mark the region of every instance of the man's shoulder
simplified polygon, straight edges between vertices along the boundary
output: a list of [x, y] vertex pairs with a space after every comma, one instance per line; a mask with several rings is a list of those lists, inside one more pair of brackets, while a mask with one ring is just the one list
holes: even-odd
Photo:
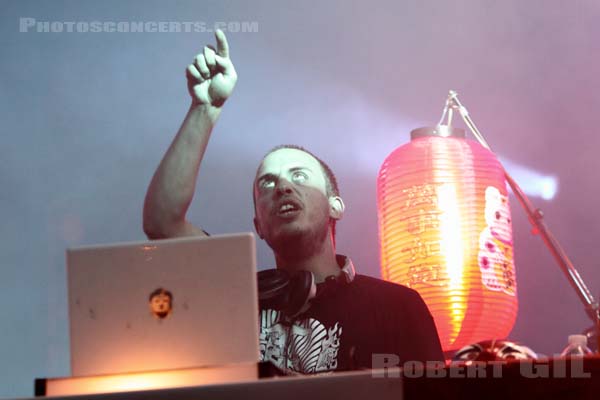
[[392, 297], [401, 298], [405, 300], [412, 300], [420, 299], [420, 295], [413, 289], [399, 284], [368, 276], [359, 274], [357, 274], [352, 284], [356, 289], [356, 290], [368, 292], [375, 297], [386, 298]]
[[415, 292], [414, 290], [406, 286], [400, 284], [369, 276], [360, 274], [356, 274], [355, 278], [353, 283], [361, 287], [371, 287], [380, 289], [385, 290], [396, 291], [408, 293], [409, 292]]

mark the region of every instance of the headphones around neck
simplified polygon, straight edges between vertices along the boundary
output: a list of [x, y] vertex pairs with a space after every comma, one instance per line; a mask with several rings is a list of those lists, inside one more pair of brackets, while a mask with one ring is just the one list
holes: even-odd
[[311, 300], [325, 293], [335, 290], [338, 286], [348, 284], [354, 279], [355, 273], [354, 266], [350, 260], [342, 256], [336, 256], [338, 263], [342, 265], [340, 275], [327, 277], [324, 282], [316, 284], [313, 272], [303, 270], [292, 273], [281, 269], [272, 269], [260, 271], [257, 275], [259, 296], [259, 305], [261, 309], [273, 309], [282, 312], [284, 316], [290, 319], [308, 310]]

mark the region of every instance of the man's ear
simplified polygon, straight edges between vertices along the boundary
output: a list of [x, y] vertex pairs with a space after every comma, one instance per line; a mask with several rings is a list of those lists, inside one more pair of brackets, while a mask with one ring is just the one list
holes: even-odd
[[337, 196], [330, 196], [328, 200], [329, 200], [329, 213], [330, 217], [336, 220], [340, 220], [343, 216], [344, 210], [345, 210], [345, 206], [341, 197]]
[[254, 217], [253, 221], [255, 229], [260, 239], [264, 239], [264, 238], [261, 231], [260, 226], [256, 217]]

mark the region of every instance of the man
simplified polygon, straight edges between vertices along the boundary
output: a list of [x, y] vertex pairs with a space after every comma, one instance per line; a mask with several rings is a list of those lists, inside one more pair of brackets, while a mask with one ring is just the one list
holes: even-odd
[[[282, 309], [262, 308], [260, 318], [260, 340], [261, 358], [285, 370], [306, 373], [334, 370], [345, 370], [371, 367], [374, 355], [387, 354], [401, 362], [414, 361], [444, 360], [433, 320], [423, 301], [415, 291], [402, 286], [356, 274], [350, 260], [335, 253], [335, 223], [343, 217], [344, 207], [334, 175], [326, 164], [306, 150], [293, 146], [284, 146], [268, 153], [259, 166], [254, 183], [255, 227], [259, 237], [265, 240], [274, 252], [278, 270], [286, 271], [295, 276], [308, 276], [318, 284], [317, 296], [291, 313]], [[217, 50], [206, 47], [187, 68], [188, 89], [192, 98], [192, 104], [179, 131], [160, 164], [149, 186], [144, 208], [144, 230], [150, 239], [207, 234], [184, 219], [194, 193], [197, 173], [213, 127], [236, 83], [237, 75], [230, 59], [228, 43], [223, 31], [216, 31]]]

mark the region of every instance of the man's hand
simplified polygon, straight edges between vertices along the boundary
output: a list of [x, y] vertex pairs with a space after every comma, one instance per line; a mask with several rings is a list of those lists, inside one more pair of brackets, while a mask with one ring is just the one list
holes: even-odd
[[229, 57], [229, 46], [225, 35], [222, 30], [217, 30], [215, 34], [217, 45], [216, 53], [211, 47], [205, 46], [203, 53], [199, 54], [195, 57], [194, 62], [187, 67], [186, 72], [188, 87], [189, 92], [192, 98], [192, 106], [205, 104], [220, 108], [226, 100], [231, 94], [237, 80], [237, 74]]

